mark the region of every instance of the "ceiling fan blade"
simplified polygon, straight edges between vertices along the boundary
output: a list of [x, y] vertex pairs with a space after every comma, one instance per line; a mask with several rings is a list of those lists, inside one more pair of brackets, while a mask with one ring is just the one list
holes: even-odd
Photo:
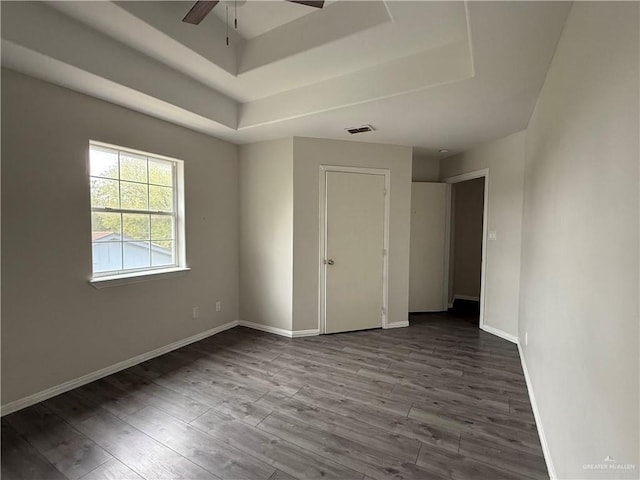
[[323, 8], [324, 2], [324, 0], [316, 0], [318, 1], [312, 0], [286, 0], [290, 2], [313, 7], [318, 8]]
[[182, 20], [184, 22], [196, 25], [200, 24], [201, 22], [211, 11], [219, 2], [219, 0], [214, 0], [212, 1], [196, 1], [189, 11]]

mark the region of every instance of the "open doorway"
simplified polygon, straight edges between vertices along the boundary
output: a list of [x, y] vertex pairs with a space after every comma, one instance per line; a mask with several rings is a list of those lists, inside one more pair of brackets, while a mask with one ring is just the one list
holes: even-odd
[[448, 309], [454, 314], [482, 327], [484, 318], [484, 267], [486, 263], [486, 232], [488, 171], [480, 171], [446, 179], [447, 183], [452, 184], [449, 206], [448, 252], [447, 285]]

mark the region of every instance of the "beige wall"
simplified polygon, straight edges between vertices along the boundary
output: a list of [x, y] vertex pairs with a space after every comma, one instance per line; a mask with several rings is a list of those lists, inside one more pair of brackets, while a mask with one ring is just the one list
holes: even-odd
[[449, 186], [443, 183], [425, 182], [412, 182], [411, 203], [410, 248], [409, 307], [409, 312], [439, 312], [447, 310], [446, 295], [444, 282], [445, 272], [446, 229], [448, 209], [447, 204]]
[[[3, 69], [2, 81], [2, 400], [4, 404], [198, 333], [237, 319], [238, 309], [238, 174], [237, 150], [235, 146], [141, 114]], [[185, 163], [187, 261], [192, 270], [183, 276], [96, 290], [87, 282], [92, 270], [89, 185], [87, 174], [88, 143], [90, 139], [102, 141], [183, 159]], [[200, 306], [200, 319], [192, 320], [192, 306]], [[215, 300], [222, 301], [222, 312], [215, 312]]]
[[293, 138], [244, 145], [239, 148], [240, 168], [240, 320], [288, 330], [292, 330], [293, 278]]
[[482, 169], [489, 169], [488, 206], [488, 231], [496, 231], [497, 239], [487, 241], [487, 261], [484, 324], [514, 336], [518, 335], [518, 319], [522, 208], [525, 133], [522, 131], [504, 138], [482, 145], [467, 152], [442, 160], [440, 172], [441, 179]]
[[[559, 478], [637, 478], [640, 473], [639, 445], [638, 340], [639, 334], [638, 283], [639, 211], [639, 70], [638, 3], [575, 2], [570, 14], [527, 131], [520, 320], [520, 338], [553, 463]], [[614, 457], [616, 464], [635, 464], [635, 471], [594, 471], [583, 468], [584, 464], [602, 464], [606, 456]], [[527, 332], [528, 346], [523, 344]]]
[[452, 188], [452, 201], [454, 212], [454, 225], [452, 229], [453, 239], [453, 264], [451, 268], [453, 279], [451, 296], [460, 295], [458, 296], [472, 297], [479, 300], [481, 283], [482, 248], [484, 187], [485, 178], [478, 178], [454, 184]]
[[295, 137], [294, 142], [294, 283], [293, 320], [294, 330], [318, 329], [319, 221], [319, 165], [353, 166], [391, 169], [390, 200], [389, 281], [389, 323], [407, 321], [408, 317], [410, 214], [412, 149], [408, 147]]
[[412, 160], [412, 182], [439, 182], [440, 166], [440, 160], [435, 158], [420, 156], [414, 152]]

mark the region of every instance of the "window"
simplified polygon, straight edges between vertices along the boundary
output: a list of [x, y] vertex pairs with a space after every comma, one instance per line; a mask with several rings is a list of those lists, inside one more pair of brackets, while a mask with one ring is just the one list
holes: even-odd
[[91, 142], [89, 159], [90, 181], [93, 270], [93, 280], [103, 277], [137, 275], [185, 266], [183, 225], [182, 172], [183, 166], [182, 161], [96, 142]]

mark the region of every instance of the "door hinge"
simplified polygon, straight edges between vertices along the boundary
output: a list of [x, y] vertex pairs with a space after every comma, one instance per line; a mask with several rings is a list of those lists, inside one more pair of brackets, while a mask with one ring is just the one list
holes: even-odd
[[387, 249], [383, 249], [383, 256], [386, 256], [387, 254]]
[[386, 311], [384, 307], [381, 309], [381, 312], [383, 316], [386, 315]]
[[383, 196], [386, 196], [388, 194], [388, 190], [386, 189], [384, 189], [383, 192]]

